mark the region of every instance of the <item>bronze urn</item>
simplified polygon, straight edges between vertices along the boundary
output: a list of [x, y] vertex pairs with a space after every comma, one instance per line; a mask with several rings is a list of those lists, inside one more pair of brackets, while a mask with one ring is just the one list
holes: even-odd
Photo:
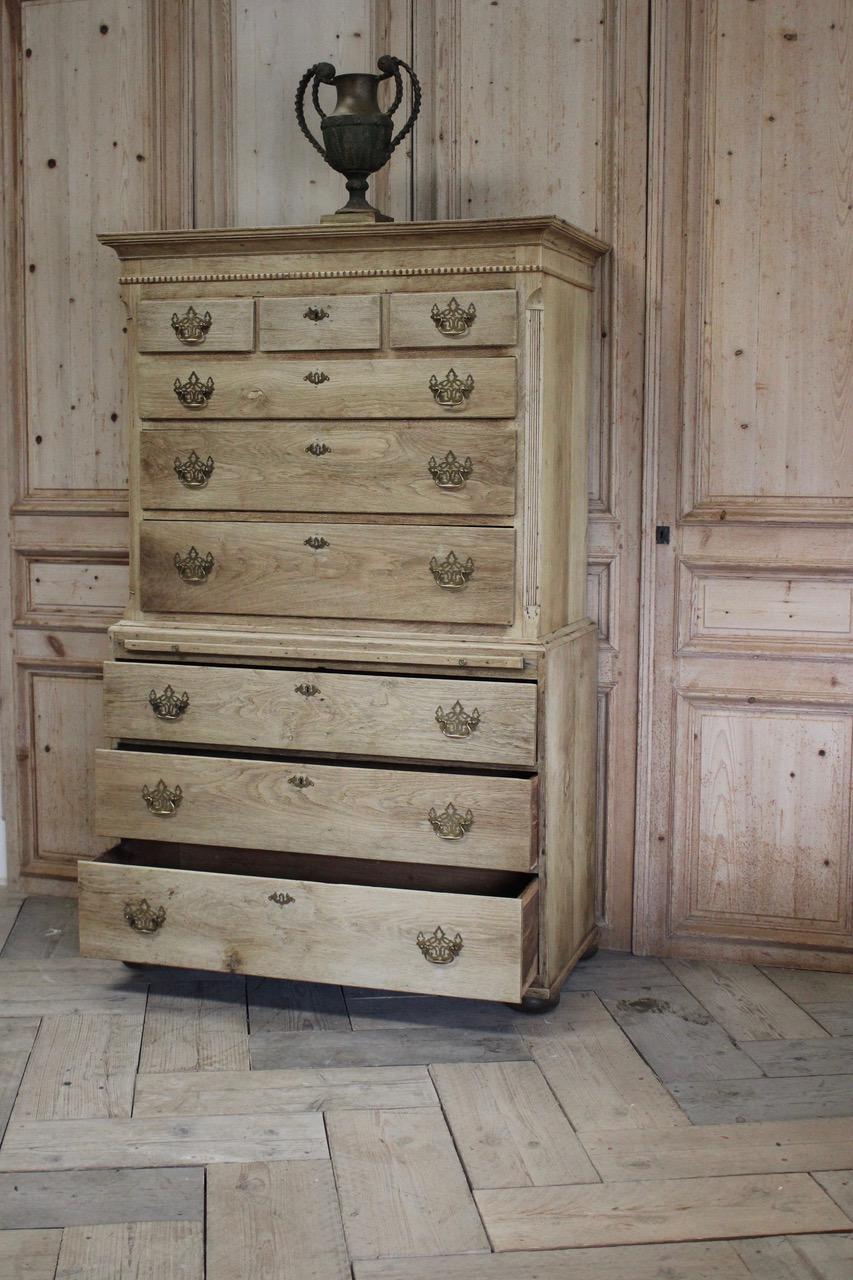
[[[419, 82], [411, 67], [400, 59], [384, 54], [377, 62], [381, 74], [361, 73], [336, 74], [335, 66], [326, 62], [317, 63], [306, 71], [298, 85], [295, 102], [297, 119], [301, 131], [334, 170], [345, 176], [349, 200], [333, 217], [357, 221], [394, 221], [371, 206], [366, 198], [369, 176], [385, 165], [394, 150], [413, 127], [420, 109], [421, 93]], [[400, 67], [406, 70], [412, 81], [412, 111], [406, 123], [393, 138], [393, 116], [404, 96]], [[321, 121], [322, 146], [307, 127], [304, 112], [304, 99], [308, 84], [312, 82], [312, 100]], [[378, 99], [378, 84], [392, 77], [395, 82], [395, 97], [388, 111], [381, 111]], [[319, 105], [320, 84], [334, 85], [338, 95], [333, 114], [326, 114]]]

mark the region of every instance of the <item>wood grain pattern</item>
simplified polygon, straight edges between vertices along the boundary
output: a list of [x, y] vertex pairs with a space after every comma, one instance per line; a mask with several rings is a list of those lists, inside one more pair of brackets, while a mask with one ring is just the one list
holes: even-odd
[[258, 1044], [258, 1037], [266, 1037], [273, 1040], [280, 1036], [308, 1030], [336, 1031], [349, 1031], [350, 1024], [341, 988], [332, 985], [291, 982], [253, 978], [248, 978], [247, 985], [248, 1023], [252, 1039], [251, 1044], [253, 1058]]
[[108, 1276], [117, 1280], [204, 1280], [203, 1223], [199, 1222], [146, 1222], [91, 1226], [70, 1226], [63, 1233], [56, 1280], [98, 1280]]
[[74, 901], [57, 897], [29, 897], [21, 907], [3, 948], [2, 957], [4, 961], [35, 961], [51, 957], [76, 957], [79, 953], [76, 907]]
[[504, 1027], [445, 1028], [439, 1031], [434, 1028], [386, 1029], [359, 1031], [315, 1030], [309, 1036], [296, 1032], [262, 1031], [252, 1035], [250, 1045], [253, 1070], [266, 1070], [281, 1067], [321, 1068], [396, 1065], [421, 1065], [458, 1062], [519, 1062], [530, 1057], [523, 1040]]
[[823, 1029], [755, 967], [673, 960], [668, 963], [673, 973], [731, 1035], [740, 1042], [775, 1038], [781, 1040], [821, 1037]]
[[204, 1169], [189, 1166], [184, 1168], [70, 1170], [54, 1173], [3, 1173], [0, 1179], [0, 1242], [8, 1231], [26, 1228], [48, 1228], [97, 1223], [123, 1223], [130, 1217], [135, 1221], [202, 1221], [204, 1214]]
[[806, 1040], [776, 1040], [744, 1042], [742, 1047], [767, 1076], [792, 1076], [805, 1077], [819, 1075], [850, 1074], [853, 1070], [853, 1036], [824, 1037]]
[[39, 1027], [39, 1019], [20, 1017], [10, 1018], [2, 1017], [0, 1022], [0, 1135], [4, 1130], [15, 1101]]
[[[375, 349], [382, 346], [381, 297], [377, 294], [343, 296], [323, 295], [288, 298], [260, 298], [258, 305], [259, 347], [260, 351], [309, 351]], [[328, 313], [315, 320], [306, 313], [310, 308]]]
[[150, 989], [138, 1067], [139, 1073], [221, 1071], [249, 1069], [249, 1054], [245, 986], [242, 980], [205, 980], [184, 982], [179, 974], [178, 979], [164, 983], [155, 983]]
[[694, 1124], [712, 1124], [849, 1115], [853, 1113], [853, 1075], [810, 1076], [807, 1085], [798, 1078], [765, 1078], [733, 1080], [698, 1080], [671, 1083], [670, 1088], [673, 1095]]
[[0, 1232], [0, 1277], [4, 1280], [54, 1280], [62, 1236], [62, 1231], [42, 1230], [16, 1230]]
[[[398, 348], [446, 347], [450, 349], [467, 346], [510, 346], [516, 342], [518, 305], [516, 290], [477, 290], [448, 293], [392, 293], [390, 299], [390, 347]], [[474, 321], [461, 332], [447, 336], [433, 318], [433, 307], [444, 312], [454, 299], [466, 313], [473, 307]]]
[[78, 959], [50, 962], [4, 961], [0, 967], [0, 1005], [6, 1013], [17, 1018], [39, 1017], [52, 1014], [107, 1013], [144, 1014], [148, 984], [135, 979], [121, 964], [109, 963], [97, 966]]
[[22, 1081], [14, 1112], [15, 1121], [35, 1120], [88, 1119], [131, 1116], [135, 1075], [143, 1026], [142, 1018], [119, 1014], [85, 1013], [44, 1016]]
[[[139, 352], [175, 352], [191, 360], [196, 352], [248, 352], [254, 348], [254, 304], [253, 299], [183, 297], [158, 301], [141, 301], [136, 317], [137, 345]], [[173, 315], [183, 318], [191, 305], [201, 318], [210, 313], [211, 323], [200, 345], [194, 346], [182, 342], [171, 323]]]

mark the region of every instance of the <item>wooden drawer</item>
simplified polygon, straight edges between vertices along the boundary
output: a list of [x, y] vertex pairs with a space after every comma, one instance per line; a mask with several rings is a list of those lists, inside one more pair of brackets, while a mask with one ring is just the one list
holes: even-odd
[[211, 352], [250, 352], [254, 346], [254, 303], [252, 299], [183, 299], [140, 302], [137, 320], [137, 344], [139, 352], [183, 352], [189, 360], [196, 349]]
[[537, 960], [537, 881], [494, 894], [470, 894], [357, 883], [166, 868], [105, 860], [79, 862], [80, 950], [84, 956], [362, 986], [505, 1001], [517, 1001], [531, 983]]
[[[514, 599], [514, 533], [512, 529], [375, 524], [287, 523], [146, 520], [141, 523], [141, 605], [144, 610], [164, 613], [329, 617], [496, 624], [512, 623]], [[458, 590], [435, 581], [460, 580], [471, 569], [469, 578]]]
[[412, 862], [524, 871], [535, 865], [535, 781], [527, 778], [322, 764], [312, 760], [266, 760], [141, 751], [101, 750], [96, 752], [96, 823], [99, 834], [135, 839], [186, 842], [401, 862]]
[[469, 290], [455, 293], [395, 293], [390, 298], [390, 346], [415, 348], [447, 346], [513, 346], [517, 339], [517, 296], [515, 290]]
[[376, 425], [247, 424], [235, 428], [216, 423], [141, 430], [141, 506], [153, 509], [395, 513], [512, 514], [515, 507], [515, 473], [516, 443], [514, 427], [495, 424], [446, 424], [437, 422]]
[[[138, 360], [139, 416], [150, 419], [197, 418], [311, 419], [473, 417], [514, 417], [516, 409], [516, 365], [514, 357], [457, 357], [452, 360], [445, 351], [427, 359], [316, 359], [309, 361], [262, 354], [246, 358], [140, 356]], [[459, 403], [444, 403], [448, 397], [459, 397]]]
[[304, 351], [374, 349], [381, 347], [381, 299], [379, 294], [355, 296], [325, 296], [260, 299], [259, 304], [259, 346], [262, 351]]
[[529, 770], [536, 766], [536, 684], [507, 681], [426, 679], [384, 674], [370, 675], [309, 671], [107, 661], [104, 667], [105, 732], [108, 737], [255, 749], [289, 750], [431, 760], [443, 763], [495, 764]]

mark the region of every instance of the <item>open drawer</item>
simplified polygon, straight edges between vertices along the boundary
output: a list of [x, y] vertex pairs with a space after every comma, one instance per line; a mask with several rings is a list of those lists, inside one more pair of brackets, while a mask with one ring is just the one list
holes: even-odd
[[326, 860], [315, 870], [315, 860], [295, 855], [268, 855], [156, 846], [116, 850], [99, 860], [79, 862], [80, 950], [84, 956], [275, 977], [512, 1002], [519, 1000], [533, 979], [537, 964], [538, 882], [522, 876], [463, 873], [438, 877], [434, 869], [398, 868], [346, 859]]

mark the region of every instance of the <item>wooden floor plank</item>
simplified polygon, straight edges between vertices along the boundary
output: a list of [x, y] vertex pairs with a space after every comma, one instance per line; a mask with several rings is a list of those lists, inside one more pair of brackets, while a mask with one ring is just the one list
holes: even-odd
[[844, 1169], [834, 1169], [833, 1171], [819, 1172], [815, 1174], [815, 1179], [849, 1217], [853, 1220], [853, 1161]]
[[356, 1030], [408, 1030], [412, 1028], [492, 1028], [504, 1026], [510, 1029], [519, 1015], [507, 1006], [485, 1001], [456, 999], [438, 996], [394, 996], [353, 997], [347, 993], [347, 1005], [352, 1026]]
[[333, 985], [268, 979], [248, 978], [247, 986], [249, 1026], [251, 1034], [276, 1032], [285, 1033], [320, 1030], [331, 1031], [350, 1031], [349, 1015], [341, 988]]
[[39, 960], [51, 958], [79, 958], [78, 914], [76, 898], [52, 897], [28, 897], [21, 907], [2, 952], [3, 960]]
[[672, 1081], [670, 1091], [694, 1124], [724, 1124], [736, 1122], [791, 1119], [825, 1116], [853, 1116], [853, 1076], [849, 1075], [810, 1076], [806, 1085], [801, 1079], [778, 1077], [753, 1080], [707, 1081]]
[[0, 953], [4, 946], [14, 925], [25, 899], [24, 895], [17, 894], [8, 890], [0, 889]]
[[[492, 1254], [471, 1254], [441, 1259], [439, 1280], [750, 1280], [750, 1275], [731, 1243], [724, 1241], [684, 1243]], [[354, 1280], [424, 1280], [436, 1274], [422, 1258], [357, 1262], [354, 1267]]]
[[488, 1250], [488, 1244], [449, 1132], [439, 1113], [432, 1109], [405, 1111], [337, 1111], [327, 1115], [328, 1137], [342, 1209], [349, 1255], [353, 1259], [384, 1257], [433, 1256]]
[[438, 1100], [426, 1067], [394, 1067], [297, 1069], [205, 1073], [199, 1078], [185, 1072], [138, 1077], [134, 1117], [198, 1115], [262, 1115], [269, 1116], [352, 1108], [398, 1108], [437, 1107]]
[[207, 1192], [207, 1280], [305, 1280], [349, 1280], [350, 1271], [331, 1163], [326, 1160], [277, 1163], [223, 1164], [209, 1168]]
[[38, 1017], [54, 1014], [91, 1012], [144, 1013], [148, 987], [148, 978], [111, 961], [105, 962], [52, 958], [46, 961], [19, 961], [0, 959], [0, 1009], [8, 1016]]
[[485, 1190], [473, 1193], [495, 1251], [558, 1248], [752, 1236], [770, 1234], [850, 1230], [852, 1223], [806, 1173], [756, 1176], [681, 1179], [652, 1182], [608, 1183], [590, 1186]]
[[592, 991], [618, 998], [625, 996], [632, 997], [648, 994], [661, 987], [681, 990], [680, 983], [661, 960], [655, 958], [635, 956], [629, 953], [602, 950], [589, 960], [577, 965], [568, 978], [563, 988], [563, 994]]
[[797, 1237], [767, 1237], [758, 1239], [733, 1242], [734, 1246], [747, 1269], [750, 1280], [818, 1280], [817, 1275], [810, 1269], [794, 1243]]
[[793, 1040], [783, 1041], [775, 1040], [744, 1042], [741, 1046], [767, 1076], [801, 1076], [847, 1074], [853, 1073], [853, 1036], [826, 1037], [819, 1039]]
[[1, 1139], [16, 1099], [18, 1092], [39, 1027], [39, 1019], [21, 1017], [9, 1018], [1, 1017], [0, 1022], [0, 1135]]
[[576, 1131], [633, 1128], [661, 1128], [688, 1124], [687, 1118], [619, 1029], [592, 1023], [565, 1035], [532, 1039], [529, 1043], [535, 1060]]
[[650, 997], [612, 999], [608, 996], [603, 997], [605, 1005], [658, 1076], [665, 1081], [748, 1079], [761, 1076], [760, 1068], [741, 1050], [736, 1047], [723, 1029], [690, 993], [682, 988]]
[[203, 1224], [199, 1222], [139, 1222], [132, 1223], [69, 1227], [63, 1234], [56, 1280], [203, 1280]]
[[249, 1069], [249, 1055], [245, 987], [245, 978], [232, 978], [185, 981], [179, 977], [171, 981], [152, 983], [147, 1006], [139, 1069], [142, 1073], [241, 1070]]
[[323, 1119], [317, 1112], [271, 1118], [255, 1116], [119, 1119], [10, 1122], [0, 1153], [0, 1172], [76, 1169], [133, 1168], [205, 1164], [231, 1161], [317, 1159], [327, 1156]]
[[97, 1223], [121, 1223], [132, 1217], [134, 1221], [182, 1220], [202, 1221], [204, 1216], [204, 1171], [200, 1167], [181, 1168], [77, 1170], [55, 1173], [0, 1173], [0, 1230], [27, 1228], [48, 1228]]
[[62, 1231], [42, 1230], [0, 1231], [0, 1280], [54, 1280], [62, 1235]]
[[824, 1029], [834, 1036], [853, 1035], [853, 974], [836, 973], [765, 967], [763, 973], [811, 1015]]
[[805, 1261], [806, 1267], [805, 1276], [807, 1280], [849, 1280], [853, 1273], [853, 1234], [842, 1234], [832, 1235], [819, 1234], [792, 1238], [790, 1242], [799, 1256]]
[[597, 1182], [598, 1176], [535, 1062], [434, 1065], [431, 1072], [448, 1124], [472, 1186], [479, 1188]]
[[582, 1141], [600, 1175], [607, 1181], [668, 1179], [741, 1174], [846, 1169], [853, 1167], [853, 1117], [833, 1119], [814, 1119], [740, 1124], [691, 1126], [654, 1130], [584, 1132]]
[[50, 1120], [122, 1117], [130, 1117], [143, 1022], [141, 1014], [129, 1016], [99, 1013], [49, 1015], [43, 1019], [22, 1081], [14, 1111], [15, 1120]]
[[781, 1039], [785, 1040], [817, 1038], [828, 1035], [808, 1014], [755, 966], [721, 962], [705, 962], [690, 960], [668, 960], [666, 965], [682, 983], [727, 1032], [738, 1041]]
[[519, 1034], [526, 1039], [546, 1038], [570, 1033], [585, 1026], [595, 1025], [618, 1029], [617, 1025], [597, 994], [592, 991], [563, 992], [560, 1003], [553, 1009], [541, 1014], [517, 1016], [515, 1027]]
[[297, 1068], [398, 1065], [425, 1065], [437, 1062], [476, 1061], [518, 1061], [530, 1058], [529, 1051], [520, 1037], [505, 1027], [465, 1029], [467, 1028], [352, 1031], [312, 1031], [310, 1035], [294, 1032], [283, 1033], [275, 1027], [250, 1036], [251, 1066], [257, 1070], [291, 1067]]

